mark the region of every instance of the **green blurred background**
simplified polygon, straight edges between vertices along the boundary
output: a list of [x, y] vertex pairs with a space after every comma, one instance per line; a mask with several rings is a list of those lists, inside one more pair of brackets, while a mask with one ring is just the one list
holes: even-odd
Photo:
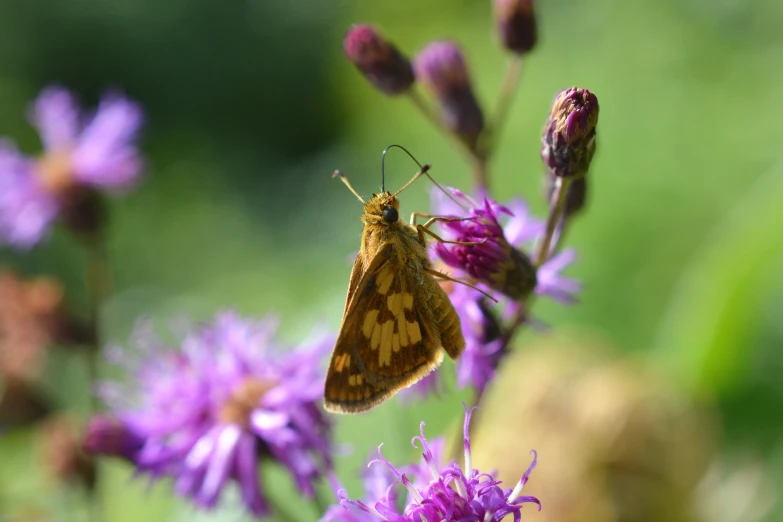
[[[335, 1], [263, 0], [240, 2], [122, 0], [3, 0], [0, 4], [0, 135], [14, 136], [28, 153], [38, 149], [37, 136], [24, 119], [27, 105], [45, 84], [59, 83], [74, 90], [91, 105], [106, 88], [119, 87], [144, 105], [148, 119], [143, 145], [150, 167], [140, 189], [111, 203], [110, 248], [116, 290], [102, 313], [104, 340], [124, 341], [138, 316], [153, 316], [163, 329], [177, 313], [205, 320], [220, 308], [233, 307], [245, 314], [281, 313], [285, 333], [294, 341], [314, 324], [338, 327], [350, 266], [348, 255], [359, 247], [361, 205], [329, 174], [339, 167], [363, 195], [378, 190], [380, 150], [393, 142], [407, 146], [441, 182], [468, 190], [471, 174], [459, 155], [406, 103], [376, 93], [341, 54], [344, 30], [356, 20], [375, 23], [409, 55], [433, 38], [455, 38], [463, 44], [478, 95], [486, 110], [493, 106], [508, 58], [495, 41], [490, 2], [462, 0]], [[567, 273], [585, 282], [580, 304], [569, 308], [540, 301], [535, 315], [558, 330], [594, 332], [621, 350], [662, 361], [673, 386], [715, 405], [720, 415], [719, 444], [725, 459], [760, 463], [771, 506], [760, 520], [781, 520], [783, 507], [776, 498], [783, 475], [783, 325], [783, 233], [783, 125], [777, 112], [783, 85], [783, 4], [775, 0], [657, 0], [538, 1], [540, 43], [525, 63], [523, 80], [491, 171], [497, 199], [524, 195], [538, 215], [545, 213], [538, 139], [555, 92], [574, 85], [588, 88], [600, 98], [599, 151], [592, 169], [590, 206], [573, 227], [569, 239], [580, 259]], [[338, 419], [337, 438], [354, 452], [338, 460], [338, 474], [358, 496], [356, 470], [371, 448], [384, 441], [386, 455], [400, 464], [416, 456], [408, 442], [424, 419], [429, 434], [437, 434], [460, 418], [465, 391], [405, 407], [391, 402], [364, 416]], [[42, 479], [30, 430], [13, 430], [0, 441], [0, 520], [32, 504], [56, 512], [55, 520], [77, 520], [83, 513], [80, 494], [57, 489]], [[195, 510], [171, 496], [166, 482], [150, 488], [121, 463], [104, 463], [101, 484], [106, 521], [194, 520]], [[0, 251], [0, 261], [27, 274], [50, 274], [63, 280], [75, 311], [87, 303], [82, 281], [83, 254], [68, 235], [59, 230], [50, 242], [26, 255]], [[64, 407], [86, 408], [86, 366], [81, 358], [54, 352], [42, 386]], [[267, 486], [293, 511], [296, 496], [283, 473], [265, 472]], [[387, 161], [388, 186], [401, 185], [415, 170], [402, 153]], [[402, 213], [428, 208], [428, 186], [423, 181], [404, 193]], [[228, 499], [225, 509], [199, 520], [244, 520]]]

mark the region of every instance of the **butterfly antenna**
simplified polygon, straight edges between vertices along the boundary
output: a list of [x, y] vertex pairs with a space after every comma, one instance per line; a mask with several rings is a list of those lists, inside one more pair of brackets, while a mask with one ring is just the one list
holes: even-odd
[[332, 175], [333, 178], [339, 178], [357, 198], [364, 204], [367, 204], [363, 199], [353, 188], [345, 176], [339, 170], [335, 170]]
[[[418, 166], [420, 168], [420, 172], [422, 171], [426, 171], [425, 167], [405, 148], [401, 146], [396, 144], [392, 144], [385, 148], [382, 153], [382, 163], [381, 167], [382, 183], [382, 192], [385, 192], [385, 158], [388, 151], [393, 148], [398, 148], [405, 152]], [[416, 177], [420, 176], [422, 174], [420, 173]], [[406, 188], [407, 187], [410, 183], [406, 184]]]
[[419, 166], [420, 170], [413, 178], [394, 194], [395, 197], [397, 195], [409, 186], [422, 175], [426, 175], [434, 185], [452, 201], [466, 212], [469, 212], [469, 209], [465, 207], [464, 203], [460, 202], [433, 178], [428, 172], [431, 167], [429, 164], [422, 165], [406, 148], [396, 144], [391, 144], [382, 152], [382, 166], [381, 170], [382, 178], [382, 191], [385, 192], [385, 156], [389, 149], [394, 148], [398, 148], [402, 150]]

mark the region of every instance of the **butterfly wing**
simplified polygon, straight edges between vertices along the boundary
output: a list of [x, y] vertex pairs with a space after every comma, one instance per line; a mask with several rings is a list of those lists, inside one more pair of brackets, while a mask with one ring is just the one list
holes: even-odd
[[[353, 413], [367, 410], [394, 395], [398, 390], [420, 380], [442, 362], [441, 329], [448, 334], [450, 345], [449, 353], [458, 352], [464, 344], [458, 318], [446, 295], [432, 277], [423, 270], [413, 270], [400, 264], [400, 260], [391, 244], [387, 244], [374, 258], [359, 282], [350, 300], [327, 374], [325, 389], [325, 405], [328, 410]], [[452, 342], [453, 336], [458, 336], [462, 344]]]

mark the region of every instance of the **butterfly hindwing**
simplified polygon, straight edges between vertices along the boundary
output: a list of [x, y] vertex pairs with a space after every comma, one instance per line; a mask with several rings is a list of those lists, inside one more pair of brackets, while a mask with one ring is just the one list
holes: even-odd
[[[450, 320], [432, 317], [432, 307], [423, 306], [422, 299], [441, 298], [453, 309], [447, 297], [430, 275], [421, 270], [412, 272], [399, 266], [399, 259], [391, 245], [386, 245], [375, 256], [354, 289], [349, 288], [349, 300], [326, 380], [325, 395], [327, 407], [340, 411], [356, 412], [367, 410], [394, 394], [401, 388], [415, 382], [427, 374], [441, 362], [442, 352], [437, 320], [452, 328]], [[410, 273], [419, 274], [424, 280], [414, 281]], [[442, 294], [431, 295], [434, 289]], [[459, 321], [457, 317], [456, 328], [459, 333]], [[438, 314], [442, 305], [434, 308]]]

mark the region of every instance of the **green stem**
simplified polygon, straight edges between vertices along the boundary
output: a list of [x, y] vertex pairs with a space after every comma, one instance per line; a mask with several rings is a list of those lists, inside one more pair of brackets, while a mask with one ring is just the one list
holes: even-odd
[[535, 259], [535, 264], [538, 268], [547, 261], [551, 248], [552, 240], [556, 233], [557, 227], [565, 208], [566, 197], [571, 180], [571, 178], [556, 177], [555, 184], [553, 192], [551, 196], [549, 212], [546, 223], [544, 235], [539, 243]]
[[413, 89], [408, 92], [408, 98], [421, 115], [429, 122], [462, 154], [464, 158], [470, 165], [472, 170], [475, 183], [479, 188], [485, 189], [488, 187], [487, 176], [487, 165], [486, 156], [479, 154], [449, 129], [443, 125], [439, 118], [417, 92]]
[[[103, 235], [99, 232], [85, 242], [86, 253], [85, 282], [89, 296], [90, 315], [89, 323], [92, 334], [93, 344], [87, 354], [88, 390], [90, 409], [90, 414], [95, 415], [99, 413], [101, 403], [93, 392], [93, 387], [99, 376], [99, 359], [101, 351], [100, 313], [110, 289], [110, 273], [105, 244]], [[96, 462], [95, 475], [95, 488], [91, 491], [92, 501], [90, 508], [90, 517], [93, 522], [98, 522], [103, 519], [103, 514], [100, 490], [99, 467]]]
[[490, 121], [490, 125], [485, 132], [486, 136], [482, 138], [484, 155], [489, 158], [497, 146], [498, 141], [510, 113], [512, 104], [515, 96], [523, 68], [523, 60], [521, 55], [512, 54], [509, 59], [493, 117]]

